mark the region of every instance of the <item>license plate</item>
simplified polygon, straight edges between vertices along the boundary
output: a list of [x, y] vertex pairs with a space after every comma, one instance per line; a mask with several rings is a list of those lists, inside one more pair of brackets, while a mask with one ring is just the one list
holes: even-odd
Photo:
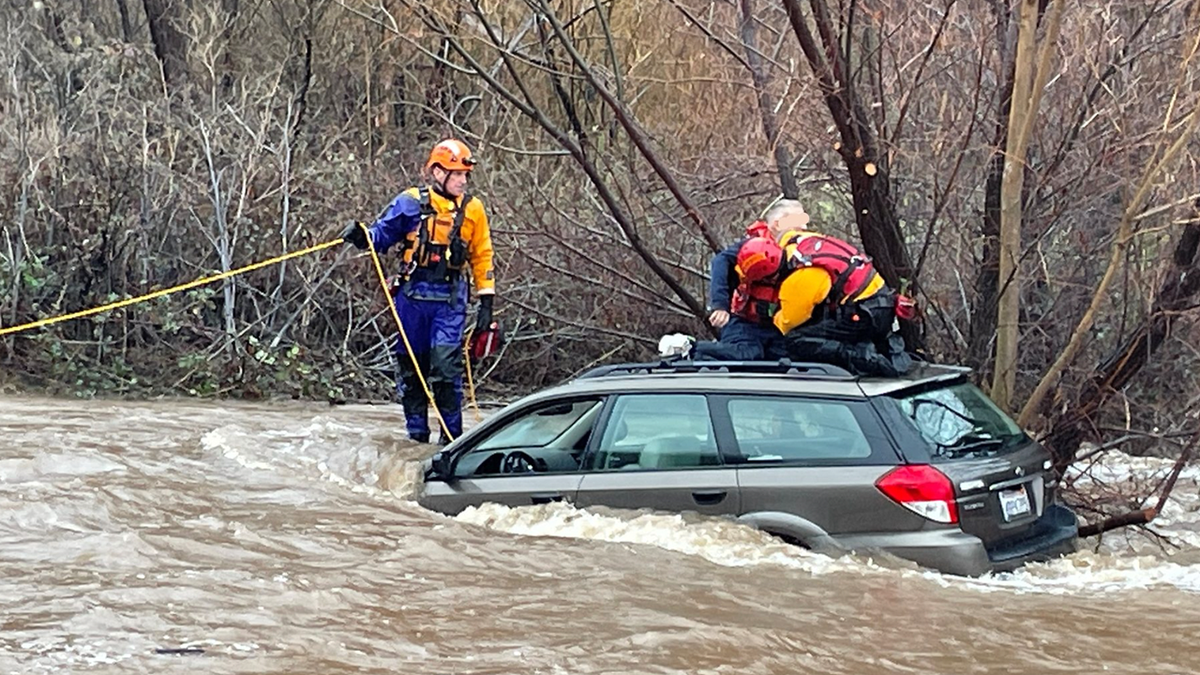
[[1000, 501], [1005, 521], [1012, 521], [1031, 512], [1031, 507], [1028, 494], [1024, 485], [999, 492]]

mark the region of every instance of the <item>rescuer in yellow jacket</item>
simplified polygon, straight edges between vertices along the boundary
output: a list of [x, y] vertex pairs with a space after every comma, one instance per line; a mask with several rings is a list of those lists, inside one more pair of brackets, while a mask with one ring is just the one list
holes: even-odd
[[[498, 325], [492, 321], [495, 290], [492, 242], [484, 206], [480, 200], [467, 193], [468, 178], [477, 161], [463, 142], [449, 138], [435, 145], [425, 165], [426, 185], [402, 191], [368, 230], [352, 223], [341, 236], [359, 249], [367, 248], [367, 235], [380, 253], [398, 244], [402, 246], [400, 282], [393, 299], [420, 371], [424, 373], [446, 426], [439, 441], [445, 444], [462, 433], [463, 344], [468, 302], [468, 274], [480, 302], [471, 347], [473, 355], [482, 356], [499, 344]], [[400, 371], [397, 382], [410, 439], [429, 442], [428, 402], [412, 359], [398, 339], [397, 354]]]

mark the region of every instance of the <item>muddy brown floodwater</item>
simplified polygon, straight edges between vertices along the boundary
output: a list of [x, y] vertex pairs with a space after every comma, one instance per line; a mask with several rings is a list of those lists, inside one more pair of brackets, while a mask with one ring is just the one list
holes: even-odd
[[[1200, 671], [1200, 536], [1196, 470], [1186, 471], [1158, 527], [1178, 549], [1120, 534], [1101, 547], [1010, 574], [971, 580], [944, 576], [892, 561], [853, 556], [834, 559], [792, 548], [729, 521], [628, 512], [578, 511], [562, 505], [513, 509], [490, 505], [450, 518], [424, 510], [412, 499], [419, 486], [417, 462], [432, 449], [406, 442], [399, 407], [212, 403], [186, 401], [123, 402], [0, 398], [0, 673], [845, 673], [1192, 673]], [[1159, 461], [1120, 457], [1104, 470], [1114, 475], [1166, 470]]]

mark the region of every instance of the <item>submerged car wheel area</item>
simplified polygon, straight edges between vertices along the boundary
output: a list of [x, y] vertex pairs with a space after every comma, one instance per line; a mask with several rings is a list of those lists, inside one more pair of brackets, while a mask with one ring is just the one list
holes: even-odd
[[925, 364], [897, 379], [859, 378], [831, 365], [786, 362], [675, 362], [602, 366], [569, 383], [528, 396], [497, 413], [428, 460], [421, 504], [449, 515], [486, 502], [517, 506], [563, 501], [577, 505], [698, 513], [732, 518], [815, 550], [883, 551], [944, 572], [969, 576], [1008, 569], [1075, 550], [1077, 527], [1074, 514], [1055, 500], [1057, 481], [1048, 454], [968, 380], [966, 369]]

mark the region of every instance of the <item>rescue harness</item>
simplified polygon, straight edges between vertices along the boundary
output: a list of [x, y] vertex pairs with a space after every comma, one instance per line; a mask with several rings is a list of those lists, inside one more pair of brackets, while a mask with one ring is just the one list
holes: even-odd
[[431, 203], [429, 186], [420, 186], [418, 190], [420, 225], [414, 236], [410, 236], [401, 253], [405, 262], [401, 273], [400, 284], [415, 280], [439, 282], [456, 282], [467, 260], [468, 246], [461, 234], [467, 208], [474, 196], [466, 193], [454, 212], [453, 223], [445, 244], [435, 243], [438, 213]]
[[733, 290], [729, 312], [751, 323], [763, 326], [773, 326], [773, 318], [779, 307], [779, 290], [778, 283], [771, 279], [751, 283], [743, 281]]

